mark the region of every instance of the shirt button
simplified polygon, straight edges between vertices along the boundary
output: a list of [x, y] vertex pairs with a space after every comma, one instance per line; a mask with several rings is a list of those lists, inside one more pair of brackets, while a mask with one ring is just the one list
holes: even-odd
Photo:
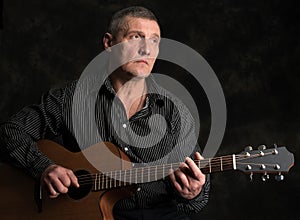
[[137, 189], [137, 192], [141, 191], [141, 188], [139, 186]]
[[124, 149], [127, 153], [128, 149], [126, 146]]
[[127, 126], [125, 123], [121, 126], [124, 128], [128, 127]]

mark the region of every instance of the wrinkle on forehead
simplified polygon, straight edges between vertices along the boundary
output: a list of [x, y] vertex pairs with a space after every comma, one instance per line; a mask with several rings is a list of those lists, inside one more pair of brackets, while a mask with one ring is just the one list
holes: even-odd
[[[158, 24], [155, 20], [151, 20], [146, 18], [142, 18], [129, 16], [126, 16], [123, 21], [120, 28], [118, 33], [116, 34], [118, 35], [122, 35], [123, 37], [127, 35], [130, 30], [131, 25], [129, 24], [133, 24], [132, 23], [137, 21], [137, 19], [147, 20], [148, 21], [155, 22], [157, 24], [158, 28], [158, 33], [154, 33], [160, 37], [160, 29]], [[141, 27], [137, 26], [138, 29], [142, 27], [141, 25]], [[135, 24], [139, 24], [138, 22]]]

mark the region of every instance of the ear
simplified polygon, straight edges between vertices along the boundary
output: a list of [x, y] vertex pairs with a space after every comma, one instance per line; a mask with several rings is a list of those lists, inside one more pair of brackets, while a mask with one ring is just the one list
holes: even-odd
[[110, 52], [111, 50], [112, 42], [113, 38], [112, 34], [108, 33], [105, 33], [103, 37], [103, 45], [105, 50]]

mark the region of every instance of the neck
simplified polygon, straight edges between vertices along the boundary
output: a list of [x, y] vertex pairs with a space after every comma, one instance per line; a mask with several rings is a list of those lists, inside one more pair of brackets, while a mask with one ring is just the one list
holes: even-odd
[[[132, 169], [111, 171], [102, 173], [94, 174], [94, 191], [102, 190], [112, 188], [123, 186], [128, 186], [134, 184], [140, 183], [151, 182], [166, 178], [169, 174], [170, 170], [177, 170], [181, 163], [179, 161], [178, 163], [174, 163], [133, 168]], [[230, 170], [236, 170], [236, 158], [234, 154], [225, 156], [200, 160], [195, 160], [196, 165], [200, 168], [203, 173], [206, 174], [225, 171]]]
[[112, 85], [116, 93], [116, 94], [123, 104], [126, 111], [127, 117], [129, 118], [143, 107], [145, 101], [147, 88], [146, 87], [145, 78], [140, 78], [136, 77], [131, 79], [128, 79], [116, 76], [117, 75], [112, 74], [110, 77]]

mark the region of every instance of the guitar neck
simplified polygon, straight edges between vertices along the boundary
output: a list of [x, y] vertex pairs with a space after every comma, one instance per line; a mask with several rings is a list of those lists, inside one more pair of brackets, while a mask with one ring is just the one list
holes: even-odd
[[[95, 191], [127, 186], [140, 183], [151, 182], [163, 179], [168, 176], [171, 170], [175, 170], [179, 167], [181, 163], [170, 163], [172, 164], [167, 164], [151, 166], [139, 167], [131, 169], [125, 170], [119, 170], [106, 172], [102, 173], [98, 173], [93, 175], [93, 188]], [[213, 173], [218, 172], [229, 170], [236, 170], [235, 154], [231, 155], [199, 160], [194, 161], [201, 171], [205, 174]]]

